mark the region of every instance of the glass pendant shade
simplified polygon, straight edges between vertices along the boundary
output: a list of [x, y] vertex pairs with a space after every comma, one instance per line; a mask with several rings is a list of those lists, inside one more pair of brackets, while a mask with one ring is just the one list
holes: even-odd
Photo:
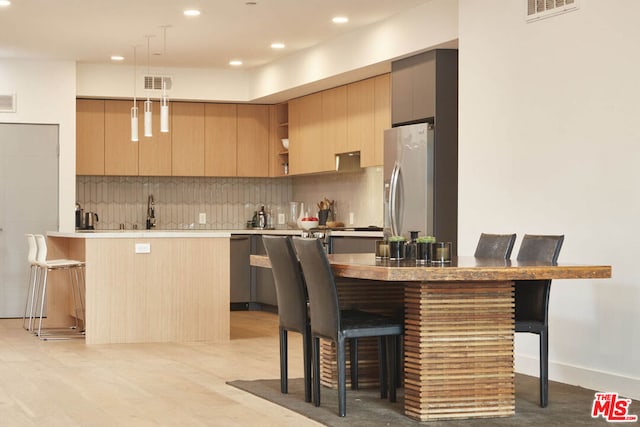
[[152, 102], [148, 99], [144, 103], [144, 137], [152, 137]]
[[169, 133], [169, 110], [168, 101], [166, 97], [167, 96], [163, 96], [161, 100], [160, 113], [160, 132], [165, 133]]
[[133, 142], [137, 142], [139, 141], [138, 134], [138, 107], [132, 107], [131, 110], [131, 141]]

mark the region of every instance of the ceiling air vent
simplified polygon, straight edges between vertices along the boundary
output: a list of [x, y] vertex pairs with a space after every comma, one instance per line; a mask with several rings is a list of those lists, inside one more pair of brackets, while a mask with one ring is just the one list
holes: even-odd
[[153, 90], [162, 91], [162, 83], [164, 78], [166, 86], [166, 90], [171, 90], [172, 86], [172, 78], [169, 76], [150, 76], [146, 75], [144, 78], [144, 90]]
[[527, 8], [526, 13], [526, 18], [527, 22], [533, 22], [545, 18], [568, 12], [578, 9], [578, 0], [526, 0], [526, 4]]
[[12, 94], [0, 94], [0, 113], [16, 113], [16, 94], [14, 93]]

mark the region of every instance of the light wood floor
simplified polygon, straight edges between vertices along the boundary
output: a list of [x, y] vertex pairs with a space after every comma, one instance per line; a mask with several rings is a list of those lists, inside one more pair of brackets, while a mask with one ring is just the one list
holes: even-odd
[[[313, 421], [225, 384], [228, 380], [271, 378], [279, 378], [277, 318], [274, 314], [259, 312], [231, 312], [231, 341], [224, 344], [197, 343], [179, 344], [128, 344], [87, 346], [82, 340], [58, 341], [40, 341], [22, 329], [22, 319], [0, 319], [0, 426], [277, 426], [318, 426]], [[291, 332], [289, 342], [289, 377], [302, 377], [301, 336]]]

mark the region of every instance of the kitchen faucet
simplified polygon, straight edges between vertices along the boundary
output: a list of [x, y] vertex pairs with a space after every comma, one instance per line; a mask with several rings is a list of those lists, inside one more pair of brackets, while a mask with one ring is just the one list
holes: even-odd
[[153, 195], [149, 195], [148, 197], [147, 216], [146, 225], [146, 229], [149, 230], [154, 227], [155, 227], [156, 223], [155, 212], [154, 203], [154, 199]]

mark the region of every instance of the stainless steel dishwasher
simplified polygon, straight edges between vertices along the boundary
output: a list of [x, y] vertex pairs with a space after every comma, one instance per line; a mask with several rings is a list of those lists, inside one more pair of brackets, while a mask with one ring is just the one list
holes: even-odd
[[238, 235], [230, 237], [230, 294], [231, 310], [249, 310], [251, 302], [251, 270], [250, 263], [251, 241], [249, 235]]

